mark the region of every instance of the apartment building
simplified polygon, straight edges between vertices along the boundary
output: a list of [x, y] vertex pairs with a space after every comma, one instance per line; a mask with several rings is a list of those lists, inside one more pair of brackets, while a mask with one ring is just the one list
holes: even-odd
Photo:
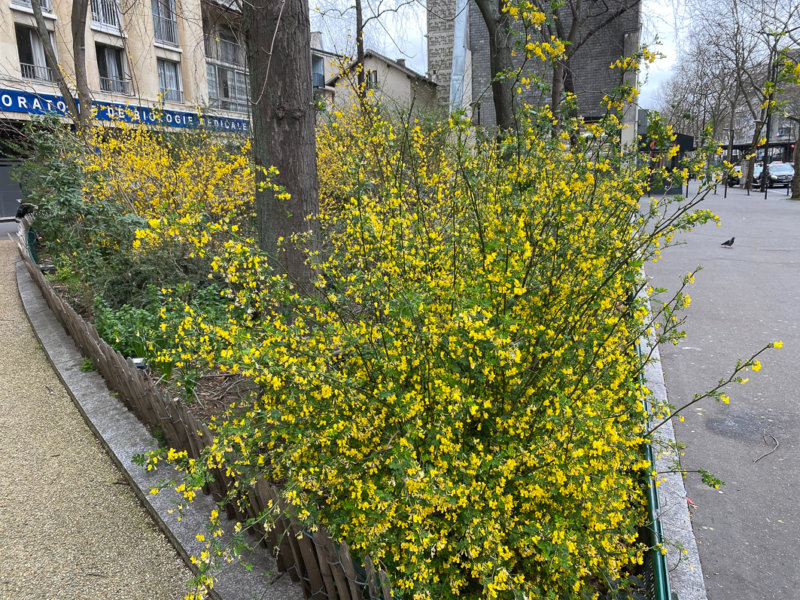
[[[241, 13], [232, 0], [90, 0], [85, 36], [86, 69], [96, 119], [101, 122], [118, 119], [185, 129], [200, 125], [228, 132], [247, 134], [250, 129], [249, 83], [244, 45], [240, 27]], [[51, 113], [67, 115], [67, 108], [53, 74], [46, 62], [44, 48], [38, 35], [30, 0], [1, 0], [0, 5], [0, 220], [13, 217], [21, 190], [9, 175], [14, 164], [25, 157], [16, 156], [15, 141], [24, 122], [36, 115]], [[74, 90], [75, 70], [72, 49], [71, 18], [72, 0], [41, 0], [43, 16], [61, 69]], [[336, 56], [320, 49], [322, 36], [312, 33], [312, 84], [320, 109], [330, 104], [335, 89], [325, 84], [336, 72]]]
[[[90, 13], [85, 29], [86, 67], [97, 119], [131, 118], [147, 123], [157, 120], [152, 108], [157, 107], [164, 124], [175, 127], [191, 127], [201, 123], [227, 131], [249, 132], [249, 86], [244, 45], [240, 30], [241, 14], [232, 0], [90, 0]], [[66, 110], [53, 75], [46, 63], [44, 49], [37, 33], [30, 0], [5, 0], [0, 6], [0, 124], [29, 119], [31, 115]], [[41, 0], [45, 20], [60, 65], [68, 81], [75, 81], [70, 19], [72, 2], [68, 0]], [[325, 81], [333, 75], [328, 53], [317, 50], [312, 53], [313, 87], [322, 94], [326, 93]]]

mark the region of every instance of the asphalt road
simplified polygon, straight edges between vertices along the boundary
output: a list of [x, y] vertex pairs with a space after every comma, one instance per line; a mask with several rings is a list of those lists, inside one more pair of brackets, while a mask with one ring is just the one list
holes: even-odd
[[[703, 268], [688, 291], [692, 301], [686, 325], [687, 337], [676, 345], [661, 346], [662, 360], [670, 402], [677, 407], [691, 399], [692, 394], [712, 388], [720, 378], [730, 373], [737, 359], [744, 359], [771, 341], [783, 340], [783, 348], [768, 350], [762, 357], [762, 370], [748, 375], [750, 382], [730, 388], [730, 406], [713, 402], [689, 410], [684, 423], [676, 423], [676, 438], [687, 445], [682, 465], [687, 470], [706, 468], [726, 482], [718, 491], [703, 485], [698, 474], [687, 474], [688, 498], [694, 503], [693, 520], [709, 600], [783, 600], [800, 598], [800, 441], [800, 207], [800, 201], [789, 201], [784, 190], [774, 190], [768, 197], [731, 188], [725, 200], [721, 187], [716, 196], [710, 194], [703, 206], [719, 214], [723, 226], [706, 225], [684, 236], [686, 244], [666, 250], [661, 261], [646, 268], [655, 285], [676, 290], [683, 275], [701, 264]], [[734, 247], [727, 249], [719, 244], [735, 235]]]

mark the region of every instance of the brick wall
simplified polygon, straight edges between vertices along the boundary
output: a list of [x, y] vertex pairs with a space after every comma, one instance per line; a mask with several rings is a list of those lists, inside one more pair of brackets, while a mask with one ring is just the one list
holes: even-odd
[[[572, 60], [573, 71], [580, 113], [586, 118], [602, 115], [605, 111], [602, 101], [603, 96], [623, 82], [619, 71], [608, 69], [609, 65], [623, 55], [625, 32], [639, 28], [639, 12], [638, 7], [628, 11], [597, 33], [578, 50]], [[488, 33], [482, 17], [475, 3], [471, 0], [469, 4], [469, 39], [471, 54], [471, 80], [473, 109], [473, 121], [489, 127], [496, 122], [490, 82], [489, 46]], [[429, 71], [439, 85], [439, 101], [446, 104], [449, 97], [449, 81], [452, 57], [454, 0], [428, 0], [428, 41]], [[525, 72], [538, 74], [549, 88], [551, 82], [552, 73], [549, 67], [536, 58], [525, 63]], [[550, 103], [549, 91], [534, 88], [525, 96], [525, 101], [532, 104]], [[589, 22], [589, 27], [602, 22], [607, 15], [599, 15]], [[609, 10], [614, 10], [618, 0], [608, 0]], [[515, 65], [523, 65], [523, 57], [516, 56]]]

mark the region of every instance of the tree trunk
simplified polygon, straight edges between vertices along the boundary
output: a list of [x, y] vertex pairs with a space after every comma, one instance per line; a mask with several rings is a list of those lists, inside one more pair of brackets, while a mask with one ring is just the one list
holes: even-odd
[[554, 114], [556, 114], [560, 106], [562, 97], [564, 92], [564, 65], [562, 60], [556, 60], [553, 66], [553, 69], [551, 91], [551, 109]]
[[356, 18], [356, 46], [357, 92], [358, 98], [362, 103], [366, 96], [366, 85], [365, 60], [364, 35], [364, 28], [362, 6], [361, 0], [355, 0]]
[[91, 110], [92, 99], [87, 76], [86, 67], [85, 34], [88, 12], [89, 0], [73, 0], [72, 5], [71, 25], [76, 83], [80, 112], [80, 116], [78, 125], [81, 131], [85, 130], [91, 119], [92, 108]]
[[490, 71], [492, 78], [492, 89], [497, 127], [502, 130], [509, 130], [514, 128], [516, 124], [513, 105], [514, 93], [514, 85], [512, 57], [514, 42], [512, 29], [513, 19], [508, 12], [502, 10], [504, 0], [475, 0], [489, 31]]
[[756, 128], [753, 137], [749, 154], [754, 154], [747, 162], [747, 171], [745, 177], [745, 188], [751, 191], [753, 182], [755, 158], [755, 149], [757, 148], [761, 133], [761, 125], [759, 124]]
[[[36, 32], [44, 50], [46, 63], [52, 74], [58, 86], [68, 111], [76, 126], [80, 124], [81, 118], [80, 112], [65, 78], [59, 66], [46, 24], [43, 17], [40, 0], [31, 0], [31, 6], [33, 11], [36, 24]], [[84, 65], [84, 74], [85, 72], [85, 62]]]
[[[318, 210], [318, 186], [316, 170], [315, 123], [311, 76], [309, 8], [307, 0], [255, 0], [242, 5], [251, 86], [253, 149], [255, 165], [267, 169], [274, 165], [280, 172], [274, 183], [282, 186], [292, 197], [282, 201], [276, 192], [256, 186], [256, 206], [260, 247], [267, 253], [275, 269], [286, 274], [304, 291], [312, 290], [313, 271], [305, 262], [304, 246], [314, 243], [315, 217]], [[292, 243], [292, 235], [308, 233], [313, 237], [306, 243]], [[264, 181], [264, 175], [258, 172], [257, 184]]]
[[[793, 154], [794, 175], [792, 181], [791, 197], [794, 199], [800, 199], [800, 143], [797, 142], [800, 140], [796, 139]], [[800, 125], [800, 119], [796, 122]]]

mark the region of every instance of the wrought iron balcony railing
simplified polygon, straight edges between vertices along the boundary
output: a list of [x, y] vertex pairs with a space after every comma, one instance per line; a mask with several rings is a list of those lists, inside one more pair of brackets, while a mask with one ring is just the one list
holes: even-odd
[[206, 36], [205, 41], [205, 49], [207, 58], [243, 67], [246, 66], [246, 58], [243, 46], [237, 43], [222, 39], [217, 39], [211, 36]]
[[106, 92], [127, 95], [131, 95], [131, 81], [129, 80], [114, 78], [100, 77], [100, 84], [101, 90]]
[[183, 94], [182, 90], [174, 89], [161, 89], [160, 93], [164, 101], [180, 103], [184, 102], [183, 101]]
[[[31, 8], [31, 0], [12, 0], [12, 4], [26, 7]], [[41, 4], [42, 10], [48, 12], [52, 12], [52, 8], [50, 0], [41, 0]]]
[[34, 65], [32, 64], [20, 63], [22, 78], [27, 79], [47, 81], [54, 81], [51, 69], [46, 66]]
[[178, 44], [177, 21], [174, 19], [153, 15], [155, 39], [160, 42], [177, 46]]
[[116, 0], [91, 0], [92, 17], [94, 22], [111, 28], [119, 30], [121, 25], [119, 9]]

